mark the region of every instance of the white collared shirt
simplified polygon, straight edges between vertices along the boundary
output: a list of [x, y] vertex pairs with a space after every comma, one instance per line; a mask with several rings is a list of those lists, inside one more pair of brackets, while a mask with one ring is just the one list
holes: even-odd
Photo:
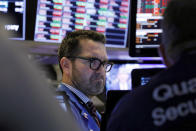
[[68, 88], [76, 95], [82, 100], [85, 104], [91, 100], [83, 93], [77, 89], [72, 87], [73, 86], [71, 86], [67, 84], [62, 82], [62, 84], [66, 86]]

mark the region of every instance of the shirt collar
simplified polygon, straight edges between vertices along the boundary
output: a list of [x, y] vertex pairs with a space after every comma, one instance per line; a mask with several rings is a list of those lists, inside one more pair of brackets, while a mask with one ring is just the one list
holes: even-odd
[[66, 87], [70, 89], [71, 93], [72, 92], [80, 98], [85, 104], [91, 100], [83, 93], [77, 89], [72, 87], [73, 86], [71, 86], [67, 84], [62, 82], [62, 84], [66, 86]]

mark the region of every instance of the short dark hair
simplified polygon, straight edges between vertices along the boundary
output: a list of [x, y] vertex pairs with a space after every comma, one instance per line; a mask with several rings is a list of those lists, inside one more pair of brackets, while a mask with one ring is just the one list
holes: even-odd
[[[187, 46], [186, 42], [196, 41], [196, 0], [171, 0], [168, 4], [164, 14], [163, 24], [162, 22], [163, 28], [163, 41], [162, 39], [163, 45], [164, 45], [169, 56], [171, 57], [176, 55], [180, 55], [184, 52], [186, 48], [190, 48], [190, 46], [188, 47], [184, 47]], [[175, 49], [176, 51], [176, 52], [174, 51]]]
[[59, 65], [62, 72], [61, 64], [60, 66], [60, 61], [62, 57], [77, 56], [81, 51], [80, 45], [79, 44], [80, 40], [87, 39], [103, 43], [104, 45], [106, 41], [106, 40], [104, 35], [101, 33], [95, 31], [89, 30], [79, 30], [75, 31], [68, 33], [66, 37], [63, 39], [58, 51], [58, 57]]

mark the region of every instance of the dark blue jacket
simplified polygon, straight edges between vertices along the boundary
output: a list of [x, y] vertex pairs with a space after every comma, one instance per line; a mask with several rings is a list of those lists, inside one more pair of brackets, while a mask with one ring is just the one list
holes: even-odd
[[192, 130], [196, 130], [196, 53], [191, 55], [186, 55], [182, 56], [180, 60], [176, 64], [160, 73], [153, 78], [151, 80], [145, 87], [141, 87], [134, 90], [122, 98], [113, 111], [108, 123], [107, 127], [107, 131], [153, 131], [184, 130], [188, 131]]

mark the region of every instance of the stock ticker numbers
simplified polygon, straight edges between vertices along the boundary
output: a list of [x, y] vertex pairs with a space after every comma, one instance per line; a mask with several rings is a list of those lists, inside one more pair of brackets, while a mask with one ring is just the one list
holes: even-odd
[[155, 45], [161, 42], [161, 36], [162, 32], [161, 25], [162, 16], [169, 1], [170, 0], [138, 0], [137, 8], [136, 23], [137, 23], [136, 30], [136, 42], [138, 47], [140, 46], [144, 47], [145, 46], [157, 46]]
[[129, 17], [129, 0], [38, 0], [37, 15], [36, 14], [35, 41], [42, 41], [47, 42], [60, 43], [67, 33], [75, 30], [79, 30], [83, 29], [88, 30], [94, 30], [102, 33], [106, 35], [106, 45], [113, 46], [125, 47], [126, 41]]

